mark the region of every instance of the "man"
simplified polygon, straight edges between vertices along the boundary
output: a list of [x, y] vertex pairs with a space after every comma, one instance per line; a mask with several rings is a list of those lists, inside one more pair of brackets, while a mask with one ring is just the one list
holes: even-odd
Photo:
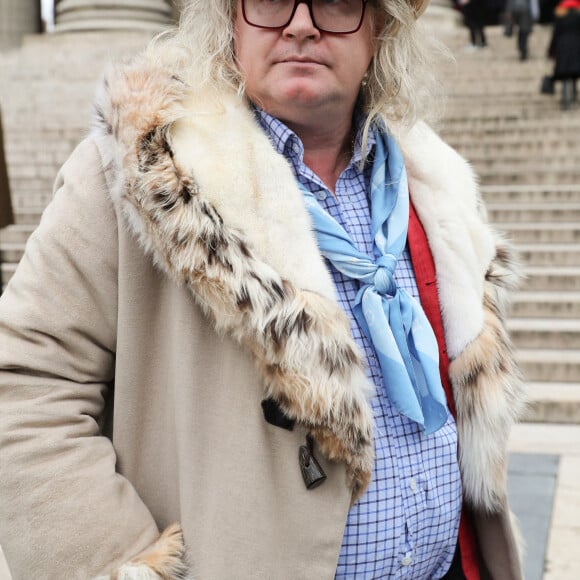
[[485, 32], [486, 16], [486, 5], [484, 0], [458, 0], [457, 4], [463, 14], [465, 24], [469, 30], [471, 43], [466, 48], [466, 50], [474, 50], [487, 47], [487, 41]]
[[[10, 189], [4, 152], [3, 133], [1, 111], [0, 112], [0, 229], [5, 227], [13, 223], [13, 217], [10, 193]], [[2, 256], [0, 253], [0, 295], [2, 292], [2, 274], [1, 270], [2, 260]]]
[[517, 39], [517, 47], [520, 59], [522, 62], [528, 58], [528, 39], [533, 30], [533, 23], [539, 19], [539, 4], [537, 0], [507, 0], [505, 11], [508, 30], [512, 31], [513, 26], [516, 26], [518, 30]]
[[544, 77], [551, 80], [552, 94], [555, 92], [554, 87], [555, 81], [562, 81], [561, 105], [563, 110], [567, 110], [572, 102], [577, 101], [577, 80], [580, 76], [580, 62], [578, 58], [580, 51], [580, 0], [564, 0], [557, 5], [554, 14], [554, 25], [548, 51], [548, 57], [554, 59], [554, 74], [550, 77]]
[[419, 82], [430, 62], [414, 20], [426, 7], [420, 2], [265, 2], [258, 0], [190, 2], [177, 36], [109, 75], [97, 107], [99, 126], [66, 163], [57, 181], [57, 192], [1, 304], [0, 400], [2, 405], [0, 539], [15, 578], [182, 578], [522, 578], [506, 500], [506, 438], [521, 405], [521, 386], [504, 327], [505, 289], [516, 281], [506, 246], [480, 218], [481, 204], [469, 166], [421, 123], [407, 129], [418, 109]]
[[1, 110], [0, 113], [0, 229], [13, 223], [13, 219], [9, 184], [4, 149], [4, 144], [2, 123]]

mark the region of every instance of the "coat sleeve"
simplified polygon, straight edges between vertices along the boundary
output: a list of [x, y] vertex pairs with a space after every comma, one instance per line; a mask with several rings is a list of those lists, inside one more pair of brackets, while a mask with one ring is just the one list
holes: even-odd
[[0, 541], [14, 579], [87, 579], [106, 574], [156, 542], [159, 535], [156, 523], [130, 483], [115, 471], [116, 457], [111, 441], [101, 434], [100, 425], [114, 376], [117, 310], [117, 217], [107, 191], [105, 177], [94, 141], [86, 140], [77, 149], [58, 175], [55, 197], [29, 241], [23, 258], [0, 303]]

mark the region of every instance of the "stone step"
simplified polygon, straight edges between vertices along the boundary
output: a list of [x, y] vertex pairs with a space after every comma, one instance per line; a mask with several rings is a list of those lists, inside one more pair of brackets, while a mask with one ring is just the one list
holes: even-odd
[[[469, 70], [464, 70], [465, 74], [457, 78], [457, 82], [453, 83], [453, 95], [470, 97], [474, 100], [479, 100], [479, 95], [476, 91], [481, 87], [483, 99], [497, 94], [499, 98], [508, 97], [512, 94], [519, 96], [529, 101], [545, 99], [547, 95], [541, 94], [539, 90], [540, 82], [538, 75], [542, 76], [545, 72], [544, 67], [544, 61], [529, 61], [530, 66], [523, 69], [519, 63], [495, 61], [491, 67], [486, 62], [481, 66], [471, 66]], [[513, 75], [507, 78], [502, 78], [502, 73]]]
[[[501, 46], [494, 40], [492, 45], [483, 51], [473, 54], [465, 54], [462, 46], [458, 46], [456, 51], [458, 59], [463, 66], [462, 75], [457, 75], [457, 86], [469, 87], [471, 93], [475, 92], [473, 82], [478, 83], [487, 88], [510, 83], [515, 80], [521, 85], [522, 81], [532, 81], [537, 78], [538, 70], [545, 71], [545, 44], [540, 45], [539, 49], [544, 51], [540, 58], [530, 58], [525, 63], [516, 58], [516, 51], [512, 40], [506, 48]], [[502, 73], [511, 72], [512, 76], [498, 75]], [[529, 42], [529, 46], [534, 50], [533, 43]], [[489, 61], [493, 62], [493, 67], [489, 67]], [[468, 81], [473, 81], [470, 86]], [[488, 29], [486, 26], [486, 35]]]
[[[447, 116], [444, 122], [438, 125], [439, 131], [443, 133], [447, 139], [455, 143], [471, 147], [479, 143], [480, 138], [501, 144], [508, 142], [518, 144], [524, 137], [539, 144], [553, 144], [557, 147], [562, 143], [557, 141], [558, 133], [563, 141], [570, 142], [574, 148], [578, 145], [574, 140], [574, 130], [580, 126], [580, 115], [575, 111], [563, 111], [553, 108], [553, 103], [550, 110], [544, 109], [538, 110], [536, 114], [528, 112], [523, 117], [518, 104], [510, 111], [501, 111], [492, 105], [474, 115], [472, 110], [468, 109], [463, 110], [459, 107], [454, 107], [453, 114]], [[469, 139], [470, 133], [464, 133], [465, 129], [470, 131], [479, 139], [473, 140]]]
[[580, 242], [578, 243], [559, 244], [555, 243], [553, 244], [539, 243], [519, 244], [516, 247], [521, 259], [525, 264], [533, 266], [580, 266]]
[[523, 289], [531, 291], [562, 291], [580, 290], [580, 267], [573, 267], [573, 266], [559, 267], [529, 266], [524, 268], [526, 279], [523, 284]]
[[[498, 121], [489, 123], [490, 127], [482, 126], [482, 118], [478, 117], [470, 120], [446, 119], [445, 124], [440, 128], [440, 132], [449, 143], [460, 148], [464, 143], [465, 135], [470, 135], [475, 143], [500, 142], [507, 137], [524, 141], [540, 141], [544, 139], [552, 139], [560, 133], [561, 138], [567, 141], [573, 140], [580, 126], [580, 123], [573, 123], [563, 126], [544, 127], [537, 121], [528, 121], [527, 125], [519, 124], [505, 125]], [[469, 143], [472, 147], [474, 143]]]
[[2, 263], [0, 266], [2, 284], [4, 288], [8, 282], [12, 277], [17, 267], [17, 263]]
[[[469, 117], [473, 111], [484, 109], [491, 116], [496, 113], [496, 108], [503, 109], [514, 100], [519, 100], [520, 108], [514, 107], [509, 111], [511, 114], [510, 119], [519, 118], [526, 120], [531, 117], [521, 115], [521, 111], [532, 108], [536, 110], [549, 103], [553, 100], [553, 96], [542, 95], [539, 90], [539, 79], [533, 79], [529, 77], [513, 84], [501, 82], [497, 83], [484, 83], [471, 80], [471, 89], [460, 81], [450, 87], [449, 78], [444, 79], [442, 83], [447, 84], [448, 101], [449, 101], [448, 115], [454, 117]], [[556, 111], [555, 116], [559, 115], [563, 111]], [[481, 90], [481, 94], [473, 92]], [[469, 109], [470, 102], [474, 106]], [[511, 70], [508, 74], [515, 72]]]
[[524, 291], [520, 292], [515, 292], [512, 296], [512, 302], [510, 308], [510, 317], [512, 318], [580, 318], [580, 292], [570, 291], [547, 291], [527, 292]]
[[509, 186], [489, 185], [481, 187], [482, 195], [487, 204], [492, 203], [515, 202], [531, 202], [535, 203], [545, 201], [554, 203], [565, 202], [580, 202], [580, 185], [576, 184], [551, 184], [543, 185], [513, 185]]
[[[557, 148], [563, 145], [576, 149], [579, 145], [578, 139], [574, 137], [574, 131], [579, 126], [575, 126], [568, 130], [558, 128], [551, 131], [546, 130], [542, 138], [538, 138], [542, 129], [534, 126], [534, 135], [527, 139], [522, 139], [520, 135], [512, 133], [511, 131], [475, 131], [478, 138], [474, 139], [472, 134], [463, 134], [458, 131], [444, 130], [448, 138], [452, 140], [454, 145], [462, 150], [471, 149], [477, 149], [479, 145], [492, 146], [496, 148], [511, 147], [519, 147], [526, 146], [532, 148], [536, 148], [547, 147], [549, 151], [553, 147]], [[497, 149], [492, 149], [492, 151], [497, 151]]]
[[[562, 134], [558, 135], [558, 129], [545, 130], [539, 126], [527, 129], [519, 128], [509, 128], [491, 131], [480, 130], [476, 127], [472, 127], [470, 123], [465, 123], [464, 127], [457, 127], [457, 134], [447, 131], [443, 132], [446, 141], [455, 148], [465, 153], [473, 156], [487, 154], [494, 156], [500, 155], [507, 158], [511, 155], [521, 157], [527, 154], [536, 158], [548, 157], [554, 152], [557, 158], [564, 157], [567, 151], [577, 155], [579, 144], [573, 134], [580, 129], [580, 125], [576, 125], [572, 128], [561, 129]], [[462, 131], [473, 135], [473, 142], [465, 142], [461, 135]], [[560, 143], [552, 145], [552, 143], [558, 136], [562, 139]]]
[[462, 98], [450, 98], [448, 106], [453, 108], [453, 118], [466, 123], [483, 118], [487, 119], [498, 120], [502, 118], [521, 119], [531, 122], [560, 113], [560, 104], [557, 99], [548, 99], [541, 97], [530, 98], [522, 104], [522, 100], [525, 96], [516, 94], [502, 98], [497, 95], [490, 95], [476, 106], [469, 107], [470, 95], [462, 95]]
[[[476, 129], [481, 127], [480, 123], [482, 119], [498, 125], [502, 119], [519, 120], [526, 121], [529, 125], [533, 125], [537, 122], [548, 117], [554, 117], [561, 113], [560, 104], [556, 99], [544, 99], [536, 101], [529, 100], [522, 104], [519, 97], [513, 98], [499, 102], [497, 97], [490, 97], [489, 102], [480, 104], [478, 108], [469, 108], [469, 96], [463, 102], [456, 100], [450, 100], [448, 106], [454, 109], [453, 116], [449, 119], [454, 119], [457, 127], [461, 125]], [[555, 133], [553, 128], [547, 132], [547, 136], [554, 137]], [[515, 134], [518, 134], [516, 129]]]
[[[543, 110], [553, 109], [558, 99], [553, 97], [547, 97], [531, 90], [527, 82], [524, 86], [505, 85], [496, 88], [480, 96], [460, 89], [453, 92], [449, 97], [449, 103], [453, 108], [452, 116], [468, 118], [476, 113], [491, 115], [505, 114], [516, 115], [523, 119], [529, 119], [540, 118], [539, 113]], [[572, 107], [576, 107], [576, 104], [572, 103]], [[468, 108], [471, 102], [473, 107]], [[502, 89], [506, 93], [501, 93]]]
[[[557, 144], [552, 143], [551, 140], [547, 142], [529, 139], [520, 139], [516, 142], [493, 139], [479, 140], [469, 144], [454, 142], [453, 147], [459, 151], [462, 155], [476, 162], [489, 158], [500, 156], [507, 160], [513, 157], [520, 162], [526, 157], [539, 160], [543, 163], [547, 163], [547, 156], [551, 156], [549, 162], [553, 163], [569, 156], [577, 159], [580, 154], [580, 142], [571, 137]], [[554, 140], [558, 136], [553, 136]]]
[[[443, 73], [447, 80], [451, 80], [454, 88], [469, 93], [475, 97], [479, 96], [476, 89], [481, 88], [486, 94], [503, 87], [525, 87], [527, 83], [534, 82], [534, 86], [539, 86], [536, 81], [538, 70], [543, 70], [544, 63], [533, 58], [524, 63], [514, 62], [515, 55], [512, 45], [507, 53], [502, 55], [495, 50], [491, 50], [486, 53], [479, 53], [475, 55], [458, 55], [465, 66], [461, 73], [452, 78], [447, 74]], [[486, 61], [493, 61], [494, 66], [490, 67]], [[510, 72], [511, 76], [501, 74]], [[483, 56], [490, 58], [482, 60]], [[493, 49], [498, 49], [495, 44]]]
[[[516, 82], [509, 82], [501, 81], [493, 83], [466, 78], [458, 82], [448, 89], [450, 103], [463, 106], [466, 110], [470, 100], [476, 109], [483, 107], [490, 108], [494, 105], [502, 106], [516, 99], [524, 109], [534, 105], [541, 106], [551, 101], [554, 97], [541, 94], [539, 90], [539, 78], [526, 77], [528, 78], [512, 79]], [[456, 115], [458, 111], [454, 108], [451, 114]], [[481, 94], [473, 92], [481, 89]], [[515, 72], [512, 68], [507, 74]], [[516, 114], [521, 110], [512, 111]], [[498, 69], [497, 75], [502, 74]], [[445, 78], [444, 83], [449, 80]]]
[[[518, 83], [479, 83], [482, 93], [474, 94], [473, 85], [478, 83], [472, 80], [472, 87], [468, 89], [465, 84], [454, 85], [450, 92], [449, 101], [453, 108], [453, 116], [459, 113], [470, 114], [473, 110], [493, 108], [493, 111], [506, 109], [513, 110], [514, 101], [522, 107], [514, 111], [519, 113], [528, 109], [535, 111], [550, 104], [552, 97], [547, 97], [535, 90], [530, 90], [529, 79], [524, 79]], [[467, 109], [471, 101], [473, 109]], [[464, 110], [458, 111], [458, 106]]]
[[555, 151], [549, 155], [545, 153], [536, 153], [532, 155], [524, 150], [512, 150], [507, 154], [490, 154], [489, 152], [481, 151], [481, 147], [476, 150], [472, 150], [465, 156], [476, 166], [488, 170], [507, 167], [521, 168], [539, 167], [545, 170], [553, 170], [563, 171], [574, 169], [578, 164], [580, 160], [580, 148], [570, 149], [563, 149], [560, 151]]
[[469, 135], [478, 139], [500, 135], [508, 135], [520, 138], [542, 139], [549, 135], [560, 133], [562, 137], [567, 139], [572, 138], [580, 126], [580, 116], [562, 115], [552, 115], [547, 119], [523, 119], [516, 114], [511, 116], [505, 115], [497, 115], [491, 116], [479, 115], [466, 117], [462, 116], [447, 116], [441, 126], [440, 131], [452, 144], [457, 138], [462, 139]]
[[[567, 425], [541, 424], [520, 422], [512, 428], [508, 444], [508, 452], [513, 453], [540, 454], [561, 456], [561, 460], [567, 463], [570, 458], [575, 464], [578, 454], [578, 442], [580, 438], [580, 425], [571, 424]], [[564, 530], [560, 529], [558, 536], [565, 538], [567, 542], [557, 548], [560, 555], [565, 554], [577, 547], [576, 507], [564, 525]], [[557, 502], [564, 500], [564, 509], [569, 509], [571, 505], [576, 506], [579, 499], [577, 488], [577, 468], [572, 467], [565, 476], [564, 486], [572, 492], [572, 498], [578, 498], [572, 505], [565, 500], [571, 496], [564, 493], [564, 497]], [[568, 574], [569, 570], [559, 568], [559, 573], [553, 574], [549, 573], [543, 576], [544, 580], [571, 580], [579, 576]], [[570, 561], [574, 567], [578, 562], [574, 552]], [[554, 563], [559, 564], [562, 559], [560, 556]], [[569, 528], [569, 534], [565, 534], [565, 528]], [[553, 567], [553, 563], [548, 563], [549, 568]], [[541, 574], [537, 579], [542, 578]]]
[[561, 153], [557, 155], [536, 154], [532, 156], [523, 152], [518, 152], [512, 151], [509, 155], [497, 156], [492, 156], [487, 153], [479, 153], [473, 152], [467, 156], [470, 162], [476, 166], [486, 170], [510, 168], [515, 169], [515, 168], [525, 170], [529, 168], [539, 168], [546, 171], [561, 171], [574, 170], [580, 163], [580, 149], [576, 149]]
[[36, 227], [35, 225], [19, 224], [11, 225], [0, 230], [0, 244], [8, 243], [17, 244], [21, 243], [24, 244]]
[[514, 344], [518, 348], [547, 349], [578, 349], [580, 353], [580, 319], [560, 319], [538, 318], [516, 318], [507, 320], [507, 327]]
[[[40, 211], [39, 208], [44, 209], [52, 199], [52, 187], [47, 189], [44, 185], [44, 179], [41, 183], [40, 179], [38, 182], [34, 182], [34, 187], [28, 190], [25, 195], [12, 195], [12, 202], [14, 213], [31, 210], [36, 211]], [[56, 176], [56, 170], [53, 176]]]
[[539, 96], [528, 97], [526, 101], [522, 102], [526, 97], [523, 93], [526, 89], [519, 93], [514, 92], [504, 96], [493, 94], [488, 95], [476, 105], [469, 109], [469, 103], [473, 96], [465, 94], [449, 98], [448, 106], [453, 108], [452, 118], [465, 122], [480, 118], [487, 119], [498, 119], [503, 118], [524, 120], [530, 122], [543, 119], [547, 116], [557, 116], [562, 112], [559, 107], [558, 99]]
[[[505, 157], [510, 154], [515, 154], [522, 156], [527, 154], [536, 157], [548, 157], [553, 151], [557, 152], [558, 157], [564, 156], [568, 150], [577, 156], [579, 144], [575, 135], [580, 129], [580, 125], [568, 130], [562, 129], [562, 135], [558, 135], [558, 129], [548, 130], [543, 136], [544, 131], [541, 127], [533, 130], [511, 129], [489, 132], [479, 130], [467, 123], [462, 127], [458, 127], [457, 135], [447, 130], [442, 131], [442, 135], [447, 142], [465, 156], [472, 157], [485, 155]], [[549, 142], [560, 137], [564, 143], [569, 144], [565, 146], [561, 143], [552, 147], [545, 145], [543, 139]], [[464, 142], [461, 136], [462, 132], [472, 135], [472, 142]], [[511, 138], [518, 141], [512, 145]], [[506, 136], [511, 140], [506, 144]]]
[[580, 242], [580, 228], [577, 222], [544, 223], [540, 222], [519, 223], [513, 222], [503, 222], [495, 226], [500, 230], [507, 233], [512, 240], [517, 243], [565, 243]]
[[29, 225], [33, 226], [37, 225], [40, 221], [41, 215], [45, 208], [43, 207], [38, 207], [34, 208], [30, 208], [20, 209], [14, 212], [14, 220], [16, 224], [23, 225]]
[[542, 202], [538, 203], [528, 202], [506, 202], [502, 203], [488, 203], [487, 208], [490, 221], [497, 223], [502, 222], [551, 222], [566, 222], [575, 221], [580, 222], [580, 203], [574, 202], [562, 202], [558, 203], [550, 202]]
[[478, 144], [471, 147], [467, 147], [455, 144], [451, 144], [456, 151], [463, 157], [467, 159], [474, 165], [483, 169], [492, 169], [506, 165], [511, 165], [515, 167], [533, 165], [546, 169], [568, 169], [580, 161], [580, 140], [575, 147], [562, 147], [558, 149], [543, 150], [540, 148], [531, 146], [527, 143], [517, 146], [499, 146], [494, 143], [487, 143], [482, 140]]
[[527, 422], [573, 424], [580, 424], [580, 383], [538, 382], [530, 382], [527, 386], [530, 399], [530, 406], [522, 420]]
[[[518, 107], [506, 113], [498, 114], [495, 110], [492, 103], [484, 108], [484, 115], [479, 110], [477, 115], [472, 114], [473, 109], [469, 109], [469, 99], [464, 100], [463, 107], [459, 100], [455, 102], [451, 96], [445, 111], [446, 115], [441, 125], [446, 133], [454, 131], [461, 138], [467, 138], [466, 134], [462, 136], [459, 130], [463, 126], [468, 125], [476, 130], [491, 134], [498, 131], [502, 131], [509, 135], [508, 128], [514, 131], [521, 130], [533, 130], [537, 136], [541, 128], [548, 136], [556, 129], [562, 128], [565, 133], [571, 134], [571, 128], [580, 126], [580, 119], [576, 110], [569, 111], [553, 110], [548, 115], [535, 117], [522, 116]], [[457, 103], [461, 108], [450, 106]]]
[[[476, 78], [468, 73], [456, 79], [450, 87], [451, 99], [471, 99], [475, 106], [494, 98], [501, 102], [512, 97], [520, 97], [521, 100], [527, 96], [527, 102], [544, 100], [544, 96], [539, 91], [526, 95], [532, 82], [536, 88], [535, 76], [537, 71], [526, 71], [522, 76], [521, 71], [512, 66], [504, 67], [503, 72], [510, 73], [514, 76], [507, 78], [501, 78], [502, 68], [500, 64], [494, 72], [496, 76], [490, 75], [487, 65], [472, 71], [478, 77]], [[451, 80], [447, 76], [443, 82]], [[496, 63], [491, 68], [495, 69]]]
[[523, 373], [525, 380], [537, 382], [565, 382], [580, 383], [580, 351], [576, 350], [524, 348], [516, 351], [516, 359]]
[[535, 185], [542, 184], [560, 183], [565, 184], [575, 184], [580, 182], [580, 163], [577, 167], [569, 168], [545, 168], [534, 166], [529, 166], [517, 168], [506, 165], [489, 169], [475, 166], [481, 184], [486, 185], [491, 185], [500, 184], [504, 185], [517, 184], [531, 184]]
[[[508, 146], [517, 148], [523, 146], [540, 149], [544, 148], [557, 148], [563, 145], [574, 149], [579, 145], [578, 140], [574, 138], [574, 129], [578, 129], [580, 125], [576, 124], [571, 127], [553, 127], [549, 129], [537, 125], [538, 121], [534, 122], [529, 121], [529, 126], [512, 127], [501, 130], [493, 129], [489, 130], [473, 129], [478, 139], [474, 139], [471, 134], [463, 134], [456, 128], [443, 127], [443, 131], [449, 139], [453, 141], [454, 145], [463, 149], [476, 149], [481, 145], [500, 147]], [[529, 138], [521, 139], [522, 135], [527, 133]]]
[[26, 243], [6, 243], [0, 242], [0, 263], [18, 263], [21, 259], [23, 255]]

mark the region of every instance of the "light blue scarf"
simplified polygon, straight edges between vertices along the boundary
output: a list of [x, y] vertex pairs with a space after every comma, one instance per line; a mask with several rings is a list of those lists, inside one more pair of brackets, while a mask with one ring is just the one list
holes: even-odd
[[382, 372], [386, 394], [399, 412], [420, 424], [428, 434], [436, 431], [444, 425], [448, 415], [445, 396], [439, 372], [439, 353], [435, 336], [420, 304], [405, 291], [397, 287], [394, 277], [396, 264], [405, 247], [407, 236], [409, 209], [408, 183], [402, 155], [394, 139], [383, 131], [377, 131], [377, 135], [371, 181], [371, 211], [375, 262], [358, 250], [347, 233], [319, 204], [313, 195], [302, 187], [307, 208], [310, 213], [321, 252], [344, 276], [361, 281], [361, 286], [352, 307], [355, 317], [368, 338], [374, 345]]

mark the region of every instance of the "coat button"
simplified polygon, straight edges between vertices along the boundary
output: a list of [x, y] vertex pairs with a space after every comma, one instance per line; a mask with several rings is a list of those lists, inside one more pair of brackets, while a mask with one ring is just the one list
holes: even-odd
[[301, 472], [305, 485], [308, 490], [314, 489], [323, 483], [328, 478], [314, 456], [312, 452], [313, 445], [312, 441], [309, 437], [306, 444], [299, 447], [299, 461]]

